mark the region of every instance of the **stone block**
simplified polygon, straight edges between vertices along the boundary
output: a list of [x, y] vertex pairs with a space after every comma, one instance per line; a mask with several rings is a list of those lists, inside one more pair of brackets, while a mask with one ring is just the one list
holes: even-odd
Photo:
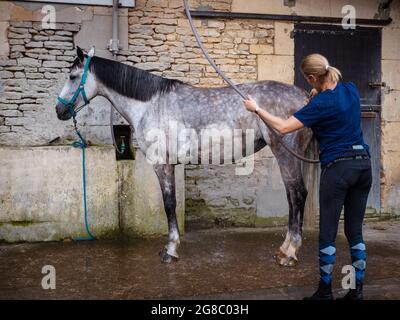
[[18, 64], [18, 65], [28, 67], [40, 67], [42, 62], [36, 59], [30, 58], [19, 58], [18, 60], [17, 58]]
[[175, 32], [175, 26], [159, 25], [155, 27], [155, 32], [157, 33], [166, 34], [170, 34]]
[[11, 131], [11, 127], [9, 126], [0, 125], [0, 133], [9, 133]]
[[[19, 117], [23, 115], [23, 113], [21, 111], [17, 110], [0, 110], [0, 116], [5, 117]], [[4, 123], [5, 125], [5, 122]]]
[[10, 20], [10, 16], [12, 9], [12, 7], [15, 5], [10, 1], [4, 1], [0, 2], [0, 21], [8, 21]]
[[290, 34], [294, 27], [294, 24], [292, 23], [279, 22], [275, 22], [275, 35], [274, 40], [275, 54], [278, 55], [294, 55], [294, 39], [290, 38]]
[[[3, 178], [0, 188], [0, 196], [3, 200], [0, 218], [0, 239], [8, 241], [45, 241], [58, 240], [68, 237], [87, 236], [84, 225], [82, 194], [81, 157], [81, 150], [70, 147], [62, 147], [50, 148], [46, 147], [30, 148], [4, 148], [0, 148], [0, 171]], [[105, 237], [118, 232], [118, 199], [117, 174], [114, 149], [108, 148], [92, 147], [86, 150], [87, 160], [88, 219], [91, 230], [96, 237]]]
[[400, 90], [400, 64], [398, 60], [382, 60], [382, 81], [386, 83], [391, 89]]
[[34, 15], [32, 11], [26, 9], [22, 6], [18, 5], [13, 5], [15, 6], [12, 6], [10, 14], [10, 19], [16, 21], [33, 21], [34, 19]]
[[43, 67], [52, 68], [68, 68], [70, 65], [71, 64], [65, 61], [44, 61], [43, 63]]
[[254, 44], [256, 45], [250, 45], [250, 53], [253, 54], [259, 54], [264, 55], [273, 54], [273, 51], [274, 49], [272, 45], [260, 45]]
[[290, 8], [282, 5], [282, 0], [271, 0], [267, 1], [263, 0], [254, 0], [250, 1], [236, 0], [232, 0], [232, 12], [256, 13], [285, 14], [291, 14], [294, 12]]
[[394, 91], [390, 91], [390, 93], [386, 94], [382, 94], [382, 119], [388, 121], [400, 121], [400, 91], [396, 90], [392, 90]]
[[17, 125], [15, 126], [24, 125], [29, 125], [32, 121], [32, 119], [24, 117], [9, 117], [5, 119], [5, 124], [8, 125]]
[[9, 26], [8, 22], [1, 22], [0, 20], [0, 56], [8, 56], [9, 52], [9, 45], [7, 35], [7, 31]]
[[400, 121], [391, 121], [389, 122], [383, 122], [381, 130], [382, 132], [382, 138], [381, 136], [382, 144], [382, 150], [384, 153], [389, 152], [400, 152], [400, 139], [398, 138], [400, 134]]
[[[338, 0], [332, 0], [334, 1], [329, 0], [318, 2], [314, 0], [302, 0], [300, 1], [296, 1], [296, 5], [290, 8], [292, 14], [302, 15], [317, 16], [322, 16], [327, 17], [334, 16], [341, 17], [343, 14], [336, 15], [331, 13], [331, 8], [336, 7], [341, 9], [344, 4], [337, 5]], [[350, 4], [355, 3], [352, 0]], [[345, 4], [349, 4], [348, 0]]]
[[41, 41], [30, 41], [32, 42], [28, 42], [25, 46], [27, 48], [39, 48], [43, 47], [43, 42]]
[[147, 62], [145, 63], [139, 63], [135, 65], [135, 67], [148, 71], [155, 71], [153, 70], [163, 71], [169, 68], [170, 66], [171, 65], [167, 63], [155, 62]]
[[384, 27], [382, 33], [382, 59], [398, 60], [398, 63], [400, 63], [400, 29], [396, 28]]
[[257, 57], [258, 61], [258, 80], [272, 80], [279, 81], [290, 84], [293, 84], [294, 80], [294, 56], [287, 56], [265, 55], [260, 55]]
[[6, 79], [13, 78], [14, 76], [14, 74], [12, 72], [8, 71], [0, 71], [0, 79]]

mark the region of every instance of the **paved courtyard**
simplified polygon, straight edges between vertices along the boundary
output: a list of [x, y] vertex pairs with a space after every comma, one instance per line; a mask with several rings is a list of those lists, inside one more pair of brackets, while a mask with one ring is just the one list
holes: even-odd
[[[184, 299], [202, 298], [209, 299], [299, 299], [313, 291], [318, 280], [317, 239], [317, 232], [305, 232], [303, 246], [299, 255], [300, 260], [297, 266], [290, 268], [279, 267], [271, 257], [284, 239], [285, 228], [252, 229], [244, 228], [187, 231], [183, 237], [180, 249], [181, 258], [177, 263], [161, 264], [158, 254], [166, 239], [160, 238], [143, 240], [139, 239], [103, 241], [0, 244], [0, 299], [169, 299], [173, 298]], [[368, 253], [368, 267], [366, 275], [365, 299], [400, 299], [400, 221], [387, 221], [385, 222], [368, 222], [365, 227], [365, 237]], [[345, 292], [340, 288], [342, 266], [351, 263], [345, 238], [340, 234], [337, 241], [338, 253], [336, 267], [334, 273], [334, 284], [336, 297], [341, 295]], [[44, 265], [53, 265], [56, 270], [56, 290], [42, 290], [41, 283], [43, 275], [41, 271]]]

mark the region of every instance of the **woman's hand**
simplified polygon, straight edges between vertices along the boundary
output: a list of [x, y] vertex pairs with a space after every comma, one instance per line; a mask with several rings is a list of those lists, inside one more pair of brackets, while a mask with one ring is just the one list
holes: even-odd
[[250, 96], [248, 96], [247, 99], [244, 99], [243, 102], [247, 110], [251, 112], [257, 112], [257, 114], [261, 119], [264, 122], [271, 126], [277, 130], [282, 134], [286, 134], [301, 128], [304, 126], [298, 119], [292, 116], [288, 119], [283, 119], [279, 117], [275, 116], [271, 114], [266, 110], [260, 109], [256, 101]]
[[259, 108], [257, 103], [249, 94], [247, 100], [243, 100], [243, 102], [247, 110], [251, 112], [254, 112]]
[[315, 96], [319, 93], [317, 89], [313, 88], [310, 92], [308, 98], [306, 100], [307, 105], [309, 102], [310, 104], [310, 102], [314, 96]]

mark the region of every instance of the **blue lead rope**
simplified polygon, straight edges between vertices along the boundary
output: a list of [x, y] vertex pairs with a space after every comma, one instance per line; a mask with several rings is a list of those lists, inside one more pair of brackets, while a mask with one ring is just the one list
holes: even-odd
[[80, 133], [76, 126], [76, 121], [74, 116], [74, 124], [76, 133], [81, 141], [73, 141], [72, 146], [76, 148], [81, 148], [82, 152], [82, 166], [83, 188], [83, 196], [84, 216], [85, 228], [88, 235], [88, 237], [82, 237], [74, 238], [73, 240], [79, 241], [83, 241], [94, 240], [95, 239], [93, 235], [90, 231], [88, 221], [87, 201], [86, 184], [86, 167], [85, 150], [87, 146], [86, 142]]

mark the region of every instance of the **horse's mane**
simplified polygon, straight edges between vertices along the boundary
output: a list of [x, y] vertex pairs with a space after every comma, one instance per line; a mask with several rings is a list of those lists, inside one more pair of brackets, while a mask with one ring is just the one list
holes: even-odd
[[116, 61], [94, 56], [92, 59], [90, 66], [90, 70], [96, 75], [97, 79], [103, 83], [106, 86], [127, 97], [142, 101], [149, 101], [152, 97], [158, 93], [166, 93], [173, 89], [178, 84], [183, 82], [177, 80], [164, 78], [145, 71]]

